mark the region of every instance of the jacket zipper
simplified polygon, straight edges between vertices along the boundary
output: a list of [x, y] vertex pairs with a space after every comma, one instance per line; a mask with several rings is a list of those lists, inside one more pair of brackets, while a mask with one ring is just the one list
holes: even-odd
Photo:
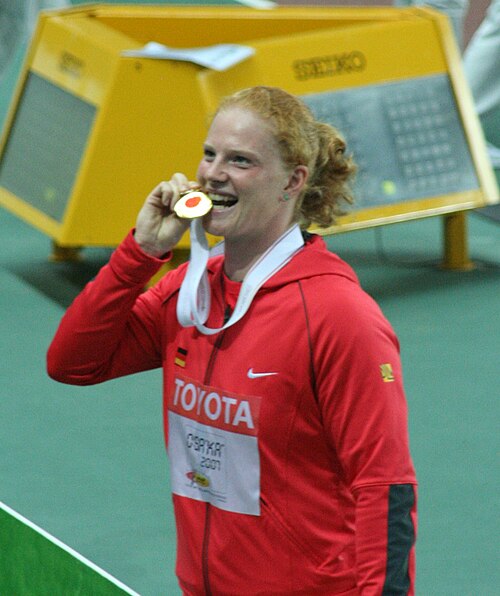
[[208, 555], [209, 547], [210, 522], [211, 518], [211, 503], [206, 503], [205, 525], [204, 530], [202, 550], [202, 568], [203, 580], [205, 592], [205, 596], [212, 596], [212, 594], [209, 577]]
[[[202, 548], [202, 570], [205, 596], [212, 596], [212, 594], [209, 577], [209, 548], [210, 532], [211, 510], [211, 504], [206, 502], [205, 521]], [[213, 347], [207, 367], [204, 380], [205, 385], [209, 383], [210, 381], [217, 354], [223, 340], [225, 332], [223, 330], [217, 337]], [[229, 320], [231, 313], [231, 309], [227, 306], [224, 313], [224, 324]]]

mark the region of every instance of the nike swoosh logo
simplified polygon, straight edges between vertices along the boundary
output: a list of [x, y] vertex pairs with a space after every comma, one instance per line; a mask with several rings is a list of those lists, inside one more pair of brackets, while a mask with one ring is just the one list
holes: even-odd
[[247, 373], [248, 378], [253, 379], [264, 377], [277, 375], [279, 373], [277, 372], [255, 372], [254, 373], [253, 368], [250, 368]]

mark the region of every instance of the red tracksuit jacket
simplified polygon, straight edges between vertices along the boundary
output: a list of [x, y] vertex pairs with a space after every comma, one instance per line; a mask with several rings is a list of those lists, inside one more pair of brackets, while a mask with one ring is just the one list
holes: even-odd
[[[89, 283], [65, 314], [48, 353], [48, 372], [58, 382], [86, 385], [161, 366], [164, 372], [165, 436], [169, 455], [178, 544], [176, 572], [185, 595], [353, 595], [413, 594], [416, 515], [416, 480], [408, 446], [407, 415], [397, 338], [376, 304], [361, 288], [351, 268], [327, 250], [321, 238], [309, 236], [303, 249], [259, 290], [243, 319], [215, 336], [202, 335], [194, 328], [182, 328], [176, 320], [176, 302], [186, 266], [168, 273], [155, 287], [143, 292], [146, 283], [162, 262], [143, 254], [130, 234], [93, 282]], [[223, 276], [223, 257], [215, 257], [208, 263], [213, 302], [207, 326], [219, 327], [236, 300], [240, 285]]]

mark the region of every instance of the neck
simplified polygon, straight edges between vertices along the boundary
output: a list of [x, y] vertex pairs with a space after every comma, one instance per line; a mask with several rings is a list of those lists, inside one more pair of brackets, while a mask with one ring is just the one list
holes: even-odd
[[247, 239], [240, 241], [237, 239], [225, 239], [224, 264], [224, 270], [226, 275], [233, 281], [241, 282], [252, 267], [269, 248], [296, 223], [294, 221], [284, 233], [264, 242], [257, 239], [250, 241]]
[[224, 271], [228, 278], [234, 281], [242, 282], [248, 272], [260, 256], [261, 253], [250, 256], [248, 253], [244, 255], [238, 253], [238, 250], [231, 250], [227, 245], [225, 246]]

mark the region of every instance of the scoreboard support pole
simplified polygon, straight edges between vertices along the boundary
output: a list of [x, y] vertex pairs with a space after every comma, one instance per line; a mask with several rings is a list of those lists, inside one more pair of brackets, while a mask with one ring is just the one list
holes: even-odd
[[441, 264], [441, 268], [446, 270], [461, 271], [471, 271], [476, 267], [469, 257], [467, 223], [467, 213], [463, 210], [443, 216], [443, 249], [443, 260]]

